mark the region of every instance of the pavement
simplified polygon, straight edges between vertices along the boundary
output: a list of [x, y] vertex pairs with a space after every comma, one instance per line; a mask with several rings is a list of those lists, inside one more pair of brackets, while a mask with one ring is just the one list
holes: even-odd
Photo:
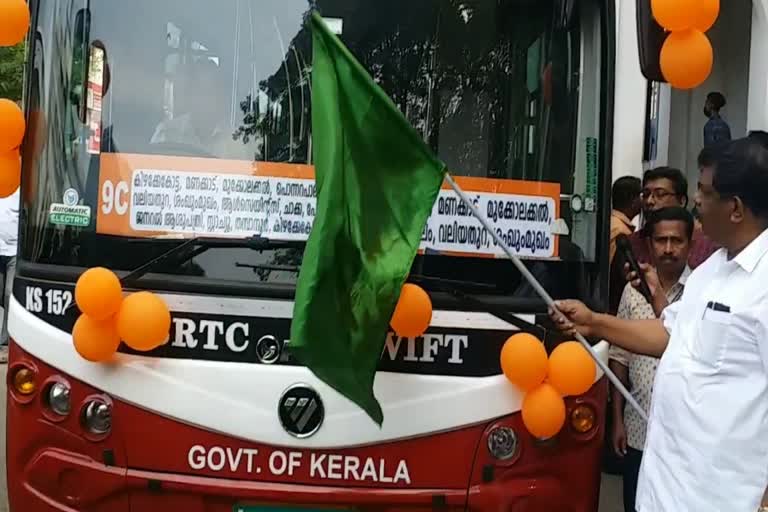
[[[7, 364], [0, 364], [0, 480], [0, 512], [8, 512], [6, 480], [5, 438], [6, 420], [5, 422], [6, 402], [6, 384]], [[603, 482], [601, 491], [599, 512], [623, 512], [623, 507], [621, 504], [621, 481], [620, 477], [605, 474], [603, 477]]]
[[600, 497], [599, 512], [624, 512], [622, 494], [622, 481], [621, 477], [607, 474], [603, 474]]
[[6, 431], [6, 421], [5, 417], [6, 409], [6, 384], [7, 364], [0, 364], [0, 454], [0, 512], [8, 512], [6, 476], [6, 451], [5, 447]]

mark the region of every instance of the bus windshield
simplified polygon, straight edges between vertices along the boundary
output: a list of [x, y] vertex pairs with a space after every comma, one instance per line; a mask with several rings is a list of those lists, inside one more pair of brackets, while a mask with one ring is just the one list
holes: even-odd
[[[28, 263], [78, 267], [102, 266], [128, 272], [170, 247], [159, 238], [262, 236], [270, 240], [306, 241], [315, 211], [311, 119], [311, 35], [305, 20], [315, 8], [475, 199], [518, 254], [561, 288], [553, 294], [580, 296], [571, 265], [596, 269], [601, 255], [598, 215], [576, 217], [574, 196], [591, 212], [599, 211], [598, 136], [600, 93], [581, 91], [586, 54], [600, 49], [583, 47], [587, 4], [553, 0], [390, 0], [381, 3], [344, 0], [67, 0], [39, 3], [28, 81], [29, 136], [25, 144], [21, 259]], [[425, 230], [413, 273], [498, 284], [498, 294], [525, 294], [519, 276], [449, 191], [442, 191]], [[294, 285], [301, 262], [302, 248], [257, 251], [222, 246], [205, 252], [182, 264], [171, 262], [155, 270], [175, 278], [195, 276], [240, 282]]]

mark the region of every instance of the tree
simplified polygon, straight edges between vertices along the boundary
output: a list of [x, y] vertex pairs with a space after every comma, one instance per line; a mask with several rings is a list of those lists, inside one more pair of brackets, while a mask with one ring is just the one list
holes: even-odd
[[22, 43], [14, 47], [0, 47], [0, 97], [6, 98], [15, 101], [21, 100], [23, 87], [23, 74], [25, 58], [25, 45]]

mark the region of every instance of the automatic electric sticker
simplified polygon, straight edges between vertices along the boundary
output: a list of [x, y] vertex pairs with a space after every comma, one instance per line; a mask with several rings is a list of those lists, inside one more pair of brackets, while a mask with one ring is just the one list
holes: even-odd
[[[307, 240], [316, 212], [316, 193], [313, 168], [305, 165], [190, 158], [103, 154], [101, 159], [100, 192], [96, 231], [105, 234], [142, 237], [167, 236], [247, 237], [256, 234], [274, 240]], [[553, 232], [558, 217], [560, 184], [479, 178], [457, 178], [457, 182], [463, 187], [503, 240], [518, 254], [525, 257], [550, 258], [557, 256], [557, 237]], [[504, 255], [490, 235], [451, 189], [444, 188], [440, 193], [422, 234], [421, 251], [457, 255], [494, 257]]]
[[90, 225], [91, 221], [91, 207], [78, 204], [80, 199], [77, 189], [69, 188], [63, 193], [63, 203], [52, 203], [49, 210], [49, 223], [53, 225], [80, 227], [86, 227]]

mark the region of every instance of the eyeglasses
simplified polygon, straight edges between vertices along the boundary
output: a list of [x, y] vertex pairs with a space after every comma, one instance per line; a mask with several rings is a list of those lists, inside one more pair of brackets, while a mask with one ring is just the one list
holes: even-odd
[[676, 193], [660, 188], [657, 188], [652, 190], [648, 189], [642, 190], [640, 195], [642, 199], [646, 200], [652, 196], [657, 200], [662, 200], [670, 196], [676, 196]]

